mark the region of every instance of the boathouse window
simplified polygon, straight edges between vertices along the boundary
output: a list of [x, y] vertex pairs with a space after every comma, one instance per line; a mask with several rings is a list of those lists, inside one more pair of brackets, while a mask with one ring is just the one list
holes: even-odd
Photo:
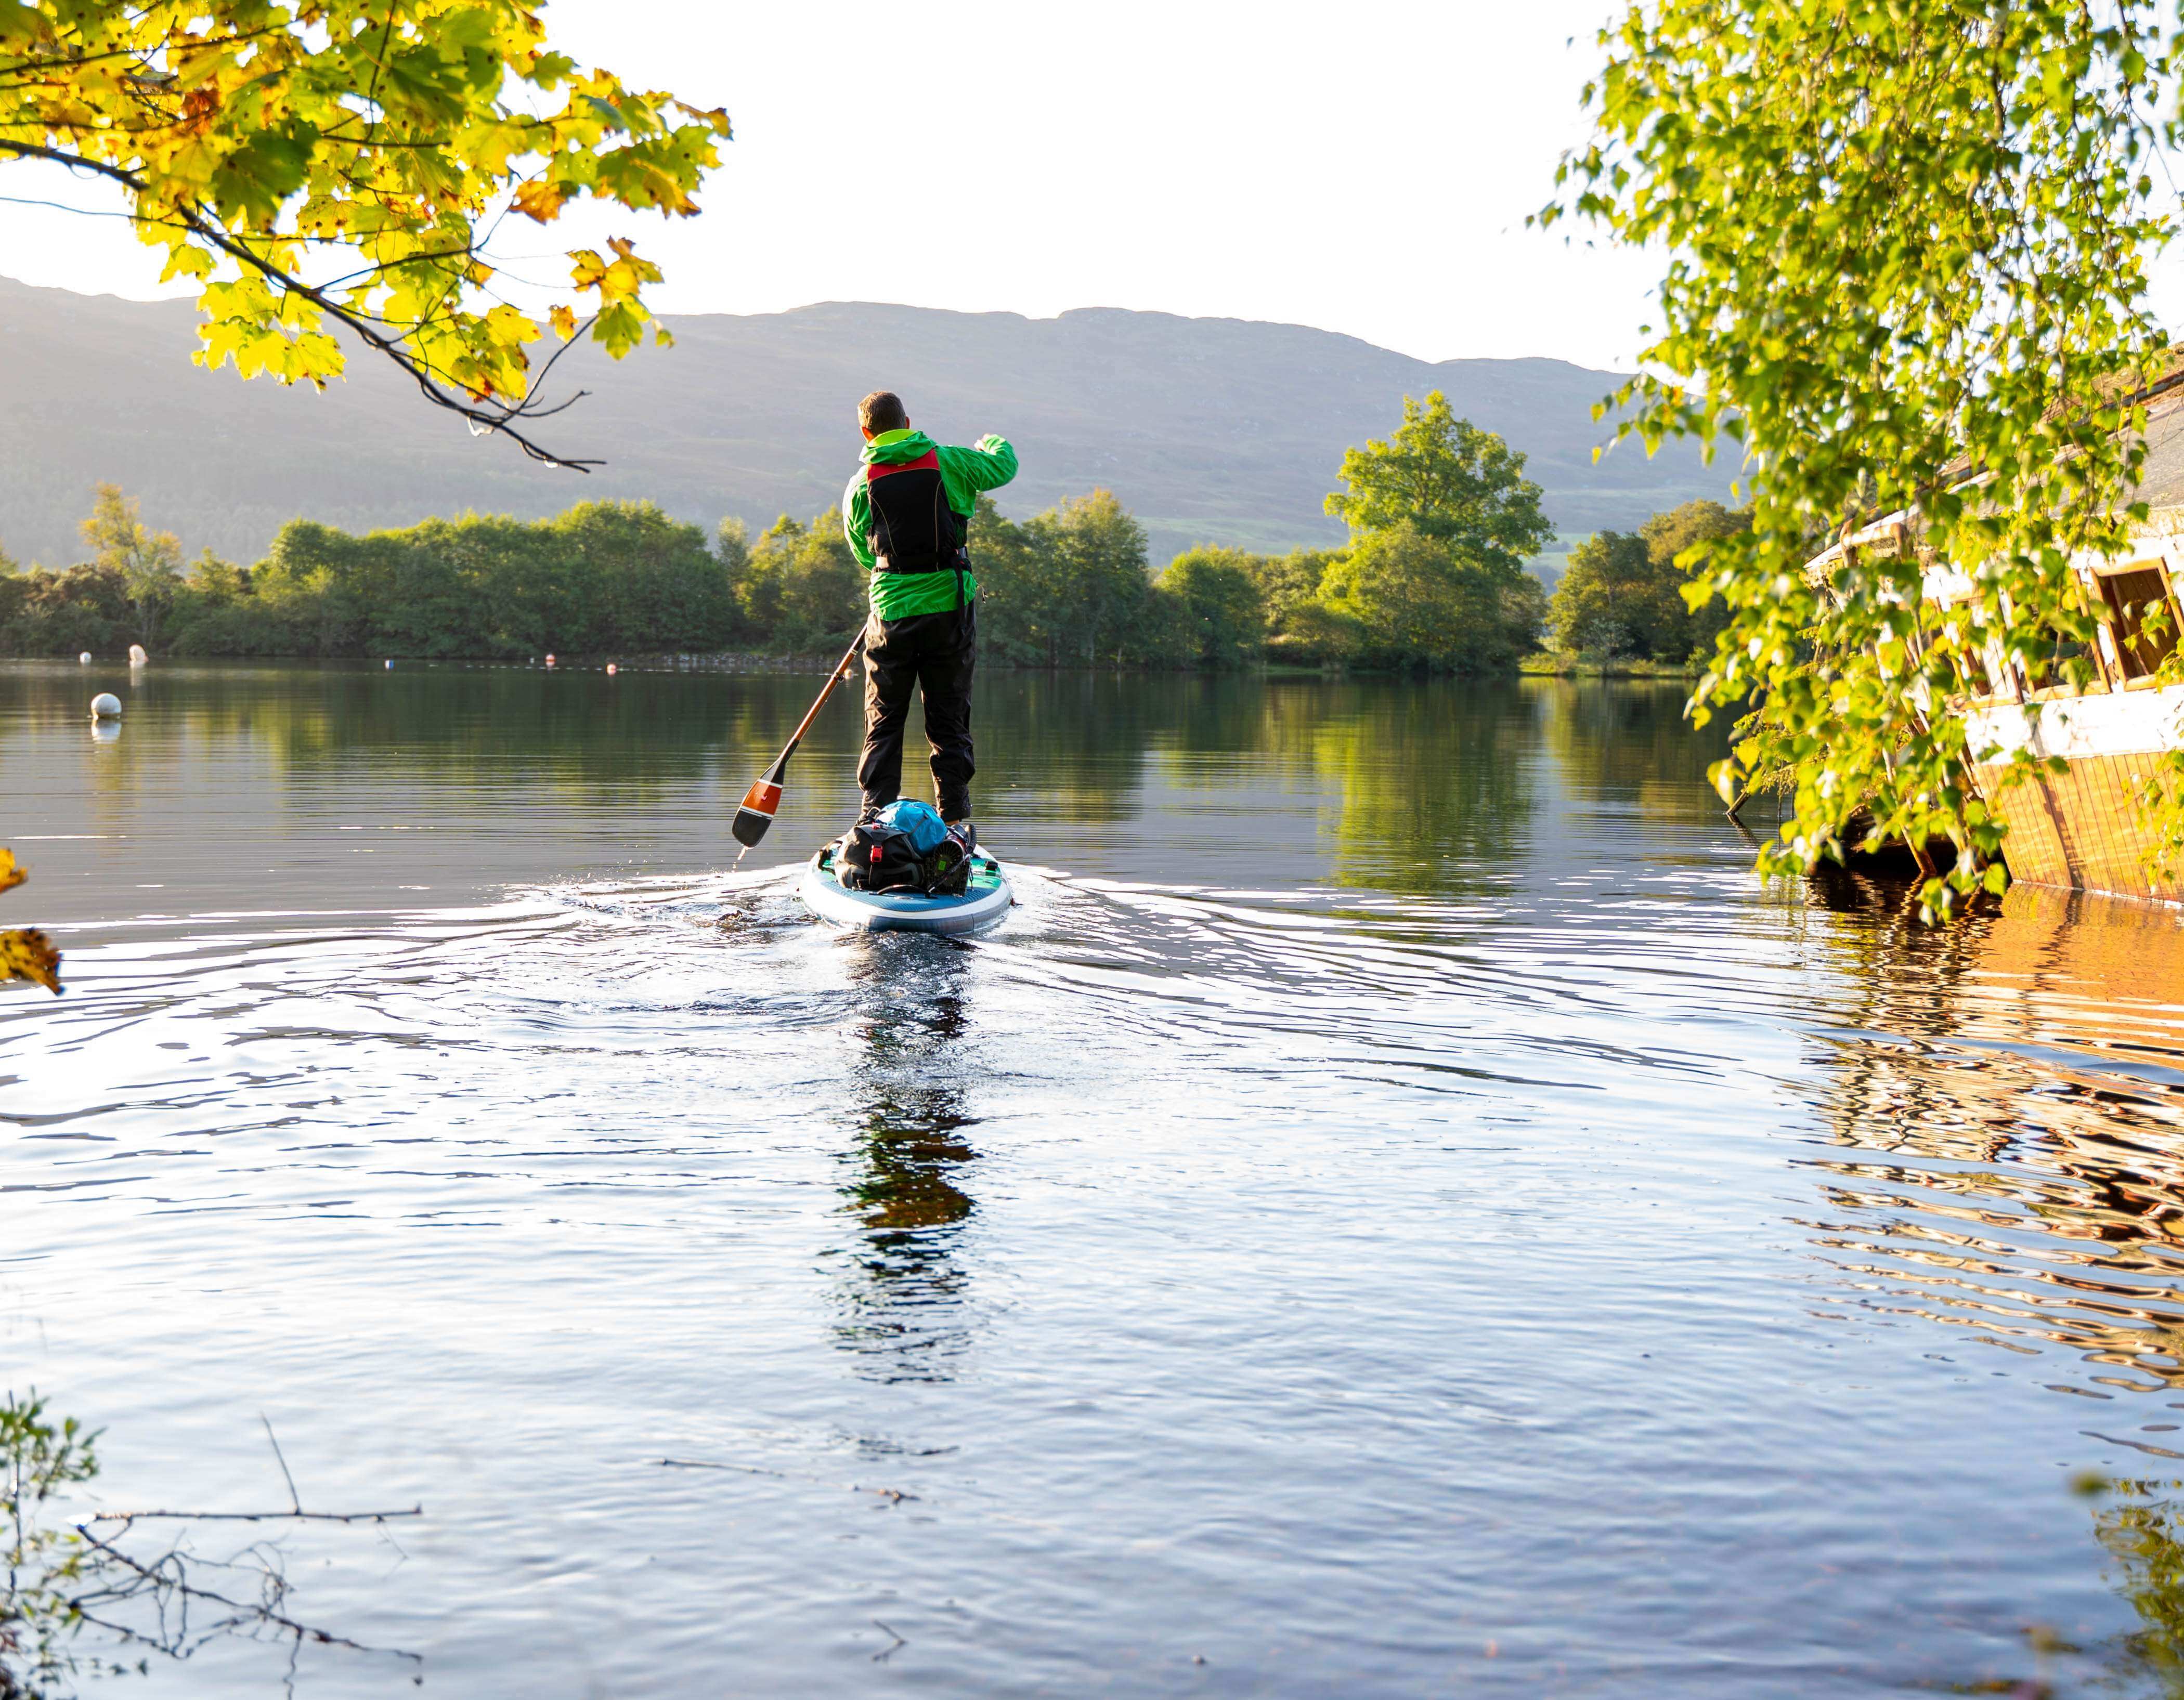
[[2048, 640], [2033, 654], [2020, 652], [2025, 690], [2031, 693], [2060, 690], [2072, 694], [2089, 689], [2096, 691], [2105, 689], [2092, 645], [2051, 626]]
[[2160, 564], [2149, 561], [2133, 564], [2121, 570], [2100, 574], [2099, 583], [2109, 609], [2122, 673], [2126, 680], [2151, 676], [2178, 645], [2178, 619]]

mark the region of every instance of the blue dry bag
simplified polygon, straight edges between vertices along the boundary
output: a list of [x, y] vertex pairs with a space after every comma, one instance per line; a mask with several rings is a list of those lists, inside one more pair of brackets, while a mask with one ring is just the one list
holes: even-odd
[[903, 799], [888, 805], [878, 813], [877, 822], [905, 836], [913, 853], [921, 858], [930, 855], [948, 836], [944, 819], [933, 807], [921, 801]]

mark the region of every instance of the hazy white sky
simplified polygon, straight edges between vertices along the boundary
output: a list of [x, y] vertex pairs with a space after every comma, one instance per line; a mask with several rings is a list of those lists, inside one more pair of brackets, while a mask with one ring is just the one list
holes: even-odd
[[[694, 221], [622, 218], [523, 228], [506, 247], [558, 276], [560, 250], [604, 228], [635, 235], [669, 273], [656, 303], [666, 311], [770, 311], [821, 300], [860, 299], [1048, 315], [1076, 306], [1112, 306], [1295, 322], [1341, 331], [1424, 358], [1544, 354], [1627, 369], [1656, 267], [1642, 257], [1595, 250], [1524, 227], [1549, 194], [1557, 156], [1585, 134], [1577, 92], [1598, 61], [1594, 31], [1613, 8], [1598, 0], [1290, 5], [1212, 0], [940, 8], [850, 0], [757, 5], [707, 0], [554, 0], [546, 14], [558, 42], [581, 60], [731, 111], [738, 133]], [[36, 283], [142, 297], [162, 293], [154, 260], [121, 224], [0, 202], [0, 272]], [[0, 170], [0, 195], [113, 204], [54, 172], [14, 164]]]

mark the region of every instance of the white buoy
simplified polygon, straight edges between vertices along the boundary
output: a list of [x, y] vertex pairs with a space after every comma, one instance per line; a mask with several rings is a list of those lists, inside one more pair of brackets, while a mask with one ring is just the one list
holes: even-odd
[[549, 653], [544, 658], [544, 664], [549, 668], [554, 667], [556, 664], [556, 658], [554, 654]]
[[92, 652], [82, 652], [79, 657], [80, 664], [90, 664], [93, 658]]
[[385, 660], [384, 666], [387, 670], [391, 670], [394, 664], [392, 658]]
[[118, 718], [122, 713], [122, 703], [111, 692], [101, 692], [93, 698], [91, 706], [92, 715], [95, 719]]
[[134, 667], [144, 665], [148, 658], [146, 650], [141, 644], [131, 644], [129, 652], [129, 661], [131, 665]]
[[617, 671], [617, 667], [616, 664], [610, 663], [606, 664], [605, 670], [606, 674], [610, 676], [616, 675]]

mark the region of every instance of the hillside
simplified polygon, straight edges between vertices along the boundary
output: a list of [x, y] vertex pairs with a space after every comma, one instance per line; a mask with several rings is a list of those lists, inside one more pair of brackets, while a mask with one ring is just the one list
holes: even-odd
[[31, 287], [0, 278], [0, 544], [23, 561], [75, 559], [93, 481], [110, 479], [141, 497], [146, 519], [232, 559], [255, 560], [280, 525], [299, 514], [359, 530], [471, 509], [540, 517], [590, 497], [646, 498], [707, 527], [727, 514], [761, 526], [783, 510], [805, 517], [833, 503], [855, 459], [854, 401], [873, 386], [902, 392], [916, 424], [950, 441], [1000, 430], [1017, 443], [1024, 469], [1002, 506], [1018, 518], [1099, 485], [1112, 487], [1152, 531], [1156, 560], [1198, 539], [1272, 548], [1340, 538], [1320, 509], [1345, 447], [1389, 431], [1406, 396], [1443, 388], [1458, 411], [1526, 452], [1550, 516], [1565, 535], [1636, 524], [1658, 508], [1726, 491], [1729, 474], [1680, 447], [1649, 460], [1626, 446], [1594, 464], [1591, 407], [1616, 378], [1551, 359], [1418, 361], [1344, 336], [1295, 326], [1090, 308], [1048, 319], [859, 303], [825, 303], [776, 314], [675, 317], [676, 347], [614, 364], [576, 350], [560, 368], [593, 394], [538, 432], [555, 449], [609, 462], [589, 476], [540, 466], [429, 407], [385, 364], [353, 352], [351, 378], [320, 395], [193, 367], [193, 308]]

